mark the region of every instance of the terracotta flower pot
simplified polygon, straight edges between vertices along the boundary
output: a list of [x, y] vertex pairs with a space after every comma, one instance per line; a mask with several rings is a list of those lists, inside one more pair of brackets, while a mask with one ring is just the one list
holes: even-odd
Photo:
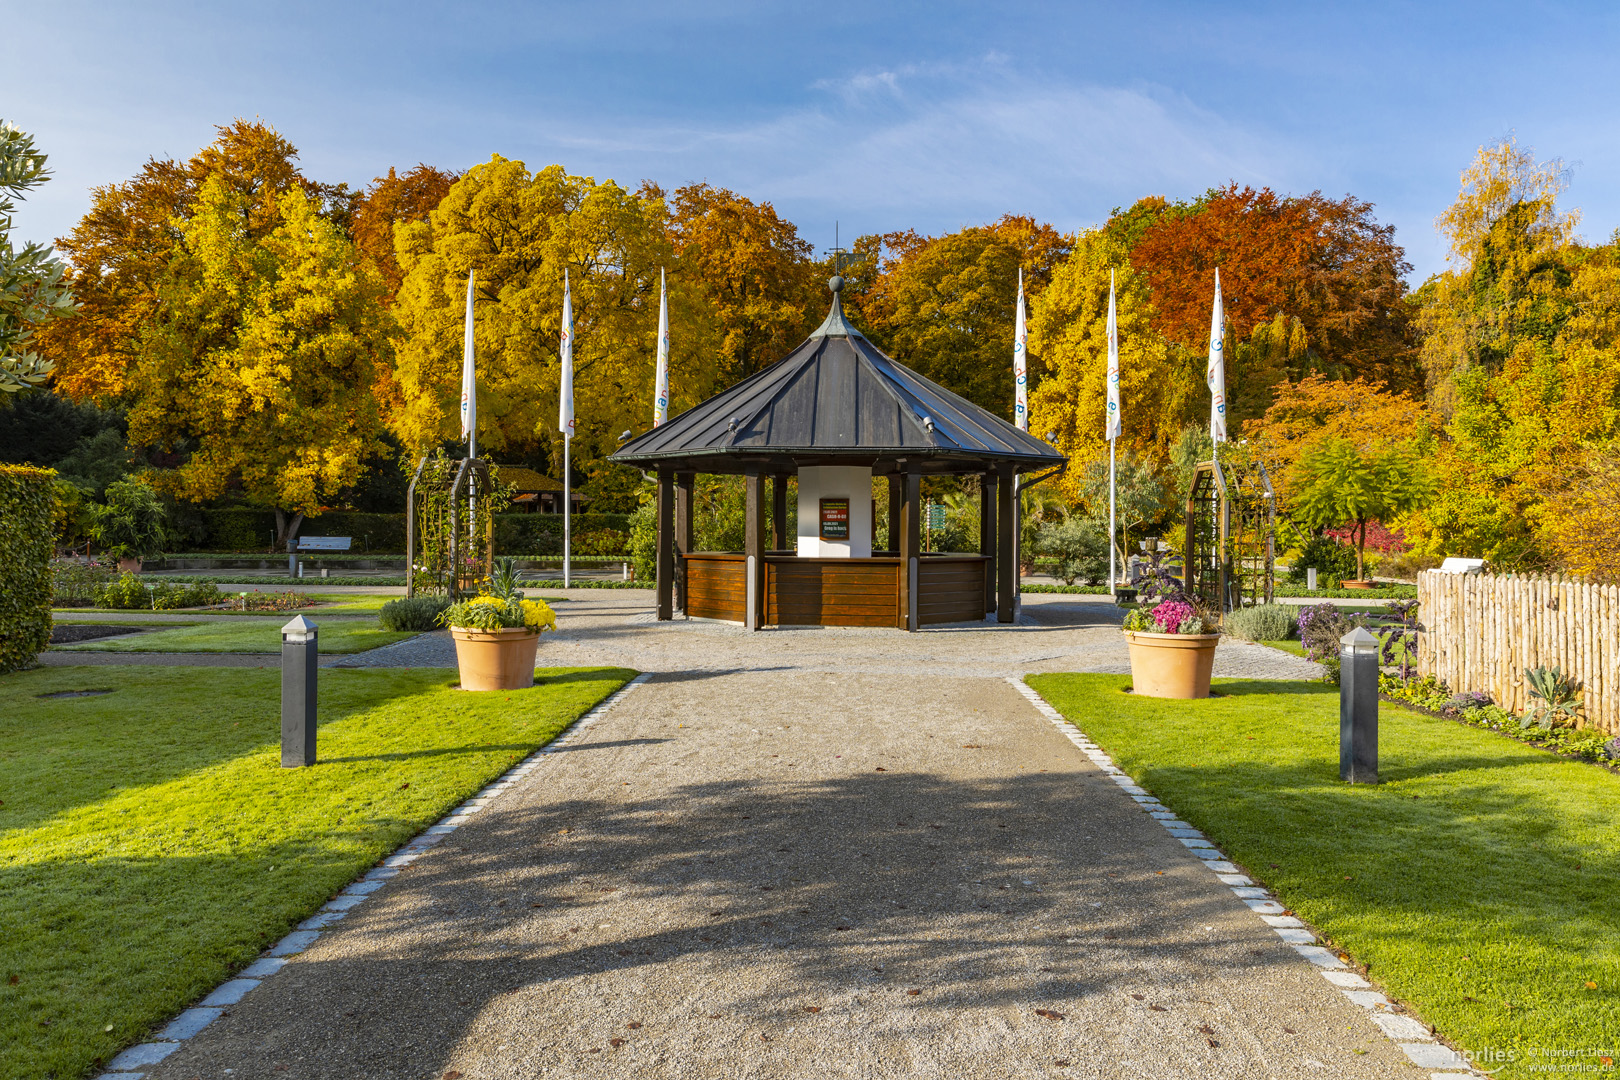
[[1186, 635], [1126, 631], [1126, 635], [1130, 657], [1134, 693], [1146, 696], [1173, 698], [1205, 698], [1209, 696], [1212, 668], [1219, 634]]
[[1371, 579], [1349, 579], [1340, 581], [1340, 587], [1349, 590], [1370, 590], [1375, 588], [1375, 582]]
[[539, 632], [523, 627], [498, 629], [490, 631], [451, 626], [451, 632], [456, 645], [461, 688], [468, 691], [506, 690], [532, 687]]
[[119, 571], [123, 573], [140, 573], [142, 566], [142, 560], [138, 557], [122, 558], [118, 559], [117, 564]]

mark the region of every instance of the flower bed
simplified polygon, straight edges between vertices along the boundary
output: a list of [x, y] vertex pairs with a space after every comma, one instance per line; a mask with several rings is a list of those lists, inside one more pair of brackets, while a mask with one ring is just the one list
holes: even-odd
[[1386, 675], [1380, 677], [1380, 696], [1391, 702], [1417, 708], [1430, 714], [1492, 731], [1526, 744], [1579, 760], [1601, 764], [1617, 772], [1613, 763], [1620, 760], [1620, 738], [1612, 738], [1605, 732], [1593, 729], [1522, 727], [1520, 717], [1492, 702], [1489, 695], [1481, 693], [1452, 694], [1446, 686], [1431, 676], [1403, 684], [1397, 677]]

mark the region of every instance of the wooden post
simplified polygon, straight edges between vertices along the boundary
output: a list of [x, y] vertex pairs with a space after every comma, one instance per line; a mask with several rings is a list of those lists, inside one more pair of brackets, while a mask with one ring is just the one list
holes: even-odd
[[744, 626], [750, 630], [759, 630], [763, 621], [765, 568], [764, 564], [763, 507], [763, 475], [756, 470], [746, 473], [745, 492], [745, 609]]
[[1016, 492], [1013, 467], [1004, 465], [1000, 470], [998, 497], [997, 528], [998, 535], [997, 552], [997, 568], [998, 590], [996, 611], [998, 623], [1011, 623], [1015, 621], [1018, 583], [1018, 569], [1015, 545], [1016, 535]]
[[691, 510], [695, 473], [676, 473], [674, 518], [675, 564], [675, 586], [674, 605], [684, 616], [687, 612], [687, 565], [684, 557], [692, 552], [693, 544], [693, 524]]
[[902, 497], [902, 475], [891, 475], [887, 477], [889, 497], [888, 516], [888, 550], [899, 552], [900, 548]]
[[656, 620], [667, 621], [672, 619], [674, 576], [673, 554], [675, 526], [674, 511], [673, 472], [661, 469], [657, 475], [657, 546], [655, 558], [656, 576]]
[[772, 478], [771, 550], [776, 551], [785, 550], [788, 546], [786, 542], [786, 512], [787, 476], [779, 474]]
[[899, 556], [898, 577], [899, 608], [897, 618], [899, 628], [914, 632], [918, 629], [918, 603], [917, 588], [919, 564], [920, 502], [920, 475], [909, 470], [903, 476], [898, 552]]
[[997, 537], [997, 504], [998, 478], [994, 472], [985, 472], [981, 478], [981, 521], [980, 554], [988, 558], [984, 566], [984, 612], [988, 614], [996, 613], [997, 570], [998, 562], [996, 557]]

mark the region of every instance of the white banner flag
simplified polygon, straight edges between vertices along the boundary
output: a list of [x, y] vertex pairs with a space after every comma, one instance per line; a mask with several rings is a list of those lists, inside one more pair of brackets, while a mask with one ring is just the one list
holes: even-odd
[[565, 282], [560, 343], [560, 383], [559, 428], [566, 438], [572, 438], [575, 428], [573, 389], [573, 339], [574, 335], [568, 272], [565, 268]]
[[464, 353], [460, 405], [461, 437], [468, 440], [468, 456], [475, 456], [476, 405], [476, 390], [474, 356], [474, 273], [470, 268], [467, 286], [464, 339]]
[[1015, 322], [1014, 364], [1015, 378], [1015, 424], [1021, 430], [1028, 431], [1028, 419], [1027, 336], [1022, 272], [1019, 270], [1017, 304]]
[[661, 268], [661, 279], [655, 386], [655, 403], [652, 426], [657, 427], [667, 420], [669, 400], [668, 371], [669, 349], [669, 327], [667, 293], [664, 272]]
[[1212, 441], [1216, 444], [1227, 440], [1226, 417], [1226, 386], [1224, 356], [1224, 320], [1222, 295], [1218, 268], [1215, 273], [1215, 284], [1207, 374], [1207, 381], [1211, 396], [1211, 413], [1210, 430]]
[[1107, 405], [1105, 438], [1111, 442], [1121, 435], [1120, 379], [1119, 348], [1117, 324], [1114, 273], [1111, 269], [1110, 294], [1107, 321]]

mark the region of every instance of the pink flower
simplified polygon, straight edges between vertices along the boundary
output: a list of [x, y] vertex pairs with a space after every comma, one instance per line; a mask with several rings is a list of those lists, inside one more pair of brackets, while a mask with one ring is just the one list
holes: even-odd
[[1197, 615], [1196, 609], [1190, 604], [1183, 601], [1167, 600], [1157, 605], [1150, 613], [1158, 632], [1174, 634], [1179, 632], [1179, 628], [1184, 621]]

